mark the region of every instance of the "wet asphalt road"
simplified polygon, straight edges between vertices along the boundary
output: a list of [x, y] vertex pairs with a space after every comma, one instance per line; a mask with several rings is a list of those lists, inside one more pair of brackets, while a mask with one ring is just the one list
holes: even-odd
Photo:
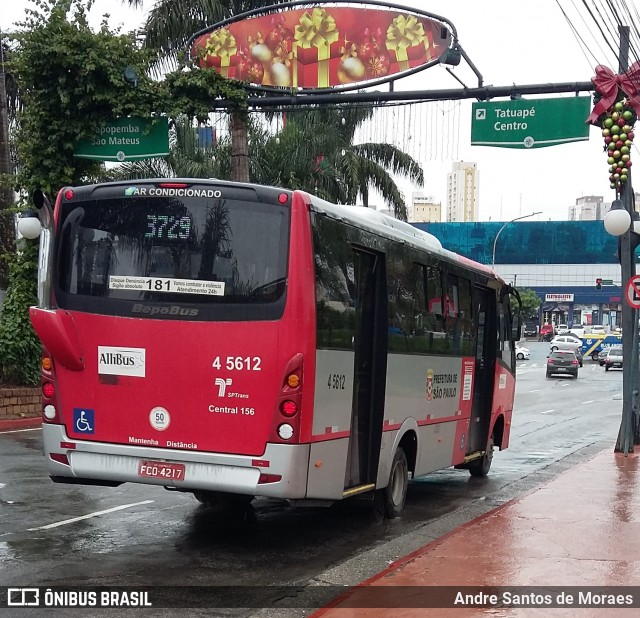
[[[297, 603], [276, 600], [280, 595], [273, 586], [299, 586], [301, 596], [309, 584], [353, 585], [377, 573], [391, 562], [494, 507], [518, 496], [603, 448], [614, 447], [621, 416], [622, 371], [607, 371], [587, 359], [577, 380], [562, 377], [545, 379], [545, 366], [548, 343], [522, 342], [533, 351], [531, 360], [519, 362], [515, 409], [509, 450], [495, 453], [491, 475], [486, 479], [471, 478], [466, 471], [445, 470], [411, 483], [403, 518], [389, 522], [375, 521], [365, 503], [342, 503], [328, 509], [293, 509], [269, 500], [256, 500], [251, 518], [228, 512], [225, 517], [200, 505], [190, 494], [175, 493], [151, 486], [125, 485], [115, 489], [52, 484], [44, 468], [40, 430], [0, 434], [0, 585], [73, 586], [255, 586], [273, 593], [265, 609], [241, 609], [245, 595], [240, 588], [230, 604], [237, 609], [136, 610], [147, 615], [302, 616], [310, 611], [283, 608]], [[79, 615], [131, 616], [131, 609], [102, 611], [74, 610]], [[19, 616], [36, 616], [53, 610], [20, 610]], [[179, 602], [182, 593], [178, 589], [173, 597]], [[194, 605], [205, 603], [206, 592]]]

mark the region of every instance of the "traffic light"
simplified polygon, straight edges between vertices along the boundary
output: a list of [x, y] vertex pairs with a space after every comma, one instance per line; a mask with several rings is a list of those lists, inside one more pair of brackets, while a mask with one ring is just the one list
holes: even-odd
[[602, 278], [596, 278], [596, 284], [595, 288], [598, 290], [600, 290], [602, 287]]

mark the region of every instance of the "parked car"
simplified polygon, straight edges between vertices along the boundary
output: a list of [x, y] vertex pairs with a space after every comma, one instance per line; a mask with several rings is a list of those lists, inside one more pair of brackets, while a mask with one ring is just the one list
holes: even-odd
[[584, 327], [580, 326], [575, 326], [571, 328], [567, 334], [571, 334], [577, 337], [578, 338], [582, 338], [584, 335], [585, 331]]
[[583, 364], [582, 347], [583, 343], [582, 340], [571, 334], [564, 335], [557, 335], [550, 341], [550, 354], [557, 350], [570, 350], [575, 354], [581, 367]]
[[537, 326], [533, 323], [529, 323], [525, 325], [523, 332], [524, 337], [535, 337], [537, 334]]
[[556, 329], [556, 334], [558, 335], [562, 335], [567, 334], [569, 330], [568, 325], [564, 324], [558, 324], [557, 328]]
[[601, 367], [604, 366], [605, 360], [606, 357], [610, 348], [607, 348], [602, 350], [598, 353], [597, 358], [598, 362]]
[[546, 377], [548, 378], [555, 374], [572, 375], [576, 380], [578, 377], [579, 361], [574, 352], [570, 350], [558, 350], [551, 352], [547, 360], [546, 371]]
[[540, 328], [539, 334], [542, 335], [554, 334], [554, 329], [553, 325], [549, 324], [543, 324]]
[[530, 358], [530, 350], [527, 348], [516, 344], [515, 349], [516, 354], [516, 358], [519, 360], [529, 360]]
[[605, 326], [601, 325], [592, 325], [590, 331], [591, 329], [591, 334], [606, 334], [607, 330]]
[[622, 346], [611, 346], [607, 351], [604, 361], [605, 372], [612, 368], [618, 367], [622, 369], [623, 365], [623, 350]]

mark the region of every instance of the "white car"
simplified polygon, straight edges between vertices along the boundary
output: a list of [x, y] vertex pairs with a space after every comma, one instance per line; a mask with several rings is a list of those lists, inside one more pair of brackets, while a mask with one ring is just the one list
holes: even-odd
[[582, 338], [584, 337], [585, 329], [582, 327], [572, 327], [567, 334], [576, 336], [578, 338]]
[[558, 335], [563, 335], [568, 333], [569, 329], [567, 325], [565, 324], [560, 324], [557, 326], [556, 333]]
[[530, 351], [528, 348], [518, 345], [517, 344], [515, 348], [516, 356], [517, 360], [529, 360], [530, 358]]
[[605, 326], [599, 325], [592, 325], [591, 328], [591, 334], [606, 334], [607, 330]]
[[583, 344], [582, 340], [571, 334], [564, 335], [558, 335], [553, 338], [550, 343], [550, 354], [558, 350], [570, 350], [576, 353], [580, 367], [583, 365], [582, 348]]

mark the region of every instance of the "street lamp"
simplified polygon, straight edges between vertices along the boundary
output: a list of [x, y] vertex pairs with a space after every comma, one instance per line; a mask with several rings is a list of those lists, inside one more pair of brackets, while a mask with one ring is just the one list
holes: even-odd
[[635, 434], [635, 425], [634, 410], [637, 406], [638, 388], [638, 321], [636, 309], [626, 299], [626, 285], [636, 273], [635, 251], [640, 242], [640, 216], [634, 208], [630, 175], [622, 189], [620, 197], [612, 202], [611, 210], [604, 216], [604, 227], [608, 233], [619, 238], [619, 260], [621, 265], [622, 303], [623, 389], [623, 400], [622, 419], [615, 450], [626, 454], [634, 452]]
[[495, 262], [496, 246], [498, 238], [503, 230], [504, 230], [506, 226], [515, 221], [522, 219], [531, 217], [542, 213], [542, 211], [538, 211], [529, 214], [520, 216], [513, 219], [507, 222], [505, 222], [499, 230], [495, 237], [493, 245], [492, 262], [492, 268], [495, 268]]

